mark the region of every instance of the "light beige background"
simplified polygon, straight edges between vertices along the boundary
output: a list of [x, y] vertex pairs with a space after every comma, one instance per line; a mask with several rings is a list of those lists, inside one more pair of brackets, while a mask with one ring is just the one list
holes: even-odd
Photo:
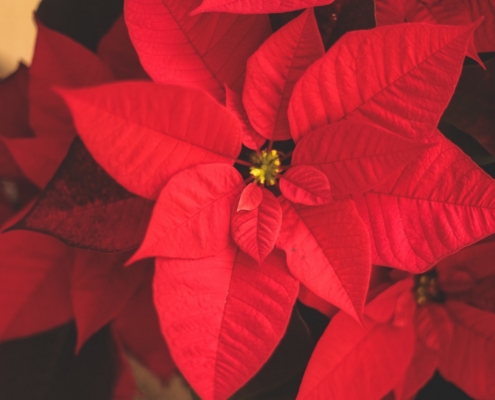
[[33, 13], [40, 1], [41, 0], [0, 0], [0, 77], [4, 77], [16, 69], [17, 63], [21, 60], [29, 66], [32, 56], [36, 31], [33, 17]]

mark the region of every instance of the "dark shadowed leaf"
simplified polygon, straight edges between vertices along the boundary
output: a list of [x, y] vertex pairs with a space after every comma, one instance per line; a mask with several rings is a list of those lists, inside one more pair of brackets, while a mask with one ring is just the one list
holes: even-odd
[[122, 12], [123, 6], [123, 0], [43, 0], [39, 6], [37, 13], [37, 17], [47, 26], [65, 35], [70, 37], [90, 49], [95, 50], [99, 41], [104, 34], [108, 31], [112, 24]]
[[31, 337], [27, 339], [8, 342], [0, 345], [0, 398], [7, 400], [68, 400], [110, 400], [116, 376], [116, 350], [108, 328], [104, 328], [94, 335], [82, 349], [78, 356], [74, 356], [74, 348], [76, 340], [75, 326], [71, 323], [44, 334]]
[[116, 183], [92, 158], [78, 138], [76, 139], [61, 166], [37, 202], [27, 216], [10, 229], [24, 229], [36, 231], [51, 235], [71, 246], [106, 252], [115, 252], [127, 250], [137, 247], [144, 235], [153, 204], [152, 202], [132, 194]]
[[495, 79], [495, 60], [491, 59], [485, 63], [487, 69], [483, 70], [481, 66], [477, 65], [470, 65], [464, 67], [458, 84], [455, 92], [444, 114], [445, 120], [477, 139], [485, 148], [493, 154], [495, 154], [495, 97], [494, 93]]

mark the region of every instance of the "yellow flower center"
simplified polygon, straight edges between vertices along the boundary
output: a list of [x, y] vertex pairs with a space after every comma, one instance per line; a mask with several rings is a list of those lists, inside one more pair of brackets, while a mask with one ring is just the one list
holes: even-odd
[[414, 283], [414, 293], [417, 304], [421, 306], [429, 302], [435, 302], [439, 303], [443, 302], [444, 298], [444, 293], [440, 289], [438, 285], [438, 279], [434, 270], [433, 270], [423, 274], [415, 276]]
[[254, 165], [250, 167], [250, 173], [254, 178], [255, 182], [263, 185], [270, 186], [275, 185], [280, 169], [281, 164], [278, 152], [275, 150], [263, 150], [259, 153], [255, 153], [251, 158], [251, 162]]

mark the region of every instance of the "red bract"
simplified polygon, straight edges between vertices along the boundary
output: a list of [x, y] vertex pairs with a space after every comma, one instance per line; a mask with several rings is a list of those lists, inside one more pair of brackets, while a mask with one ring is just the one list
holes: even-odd
[[225, 100], [224, 88], [225, 83], [238, 92], [242, 87], [246, 60], [271, 32], [268, 16], [242, 16], [231, 14], [207, 14], [193, 17], [189, 15], [199, 3], [195, 0], [125, 0], [125, 17], [132, 41], [139, 54], [142, 64], [153, 80], [159, 83], [178, 84], [199, 88], [206, 91], [219, 100]]
[[84, 142], [95, 158], [112, 177], [129, 190], [146, 198], [155, 199], [166, 182], [179, 171], [200, 163], [233, 163], [240, 150], [241, 144], [240, 129], [236, 120], [219, 105], [210, 100], [208, 96], [198, 91], [143, 82], [129, 82], [80, 90], [75, 92], [65, 90], [62, 94], [72, 109], [76, 126]]
[[140, 248], [131, 261], [152, 256], [179, 258], [200, 258], [217, 254], [223, 250], [229, 243], [230, 210], [235, 199], [243, 187], [243, 182], [239, 173], [229, 165], [221, 164], [207, 164], [188, 169], [171, 178], [158, 198], [145, 239]]
[[273, 0], [268, 2], [261, 0], [236, 0], [232, 1], [220, 0], [202, 0], [201, 5], [194, 10], [194, 14], [202, 12], [222, 12], [244, 14], [254, 14], [281, 13], [301, 9], [330, 4], [334, 0]]
[[407, 367], [412, 356], [414, 333], [411, 319], [396, 319], [395, 316], [398, 312], [411, 314], [410, 306], [397, 311], [397, 305], [403, 292], [411, 286], [402, 284], [392, 288], [383, 293], [366, 306], [365, 313], [364, 326], [361, 326], [348, 316], [342, 313], [337, 314], [331, 321], [315, 349], [307, 368], [298, 394], [297, 399], [326, 399], [331, 400], [343, 399], [356, 400], [364, 398], [368, 400], [380, 399], [393, 389], [395, 382], [400, 379]]
[[271, 36], [250, 58], [247, 64], [247, 77], [243, 92], [243, 102], [251, 123], [256, 131], [266, 139], [275, 140], [286, 140], [291, 138], [287, 116], [287, 109], [294, 85], [306, 69], [310, 65], [324, 54], [324, 49], [319, 34], [313, 10], [307, 10], [299, 17]]
[[171, 353], [187, 380], [192, 383], [202, 399], [226, 399], [255, 373], [267, 359], [285, 331], [298, 290], [298, 283], [287, 273], [282, 252], [274, 252], [260, 265], [233, 245], [229, 245], [224, 251], [210, 258], [195, 260], [166, 259], [158, 258], [154, 285], [155, 303], [157, 307], [163, 333], [170, 347]]
[[0, 341], [28, 336], [41, 331], [50, 329], [67, 322], [73, 317], [72, 308], [70, 304], [70, 277], [73, 261], [74, 251], [52, 238], [38, 233], [23, 231], [7, 232], [0, 235], [0, 249], [2, 256], [0, 263], [1, 284], [0, 293]]
[[114, 319], [131, 297], [142, 280], [146, 268], [142, 265], [137, 265], [132, 268], [124, 268], [123, 265], [128, 256], [127, 254], [110, 255], [81, 250], [76, 253], [71, 280], [71, 297], [78, 333], [76, 352], [95, 333], [110, 321]]
[[[295, 87], [289, 108], [289, 118], [293, 138], [297, 141], [305, 134], [317, 128], [344, 119], [350, 119], [377, 124], [382, 127], [410, 139], [431, 140], [441, 114], [446, 107], [458, 80], [468, 44], [476, 25], [452, 27], [417, 24], [403, 24], [366, 31], [350, 32], [330, 49], [324, 57], [311, 66]], [[425, 41], [428, 36], [428, 47]]]

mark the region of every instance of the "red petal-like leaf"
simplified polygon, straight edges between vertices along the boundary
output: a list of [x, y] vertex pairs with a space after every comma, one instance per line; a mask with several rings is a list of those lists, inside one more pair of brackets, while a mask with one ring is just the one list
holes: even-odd
[[243, 181], [241, 176], [233, 167], [223, 164], [208, 164], [198, 166], [184, 171], [173, 177], [165, 187], [157, 200], [145, 238], [141, 246], [129, 262], [148, 257], [199, 258], [217, 254], [227, 246], [230, 240], [230, 222], [231, 210], [235, 200], [243, 189]]
[[319, 127], [347, 118], [375, 123], [390, 131], [410, 138], [427, 139], [433, 135], [441, 114], [447, 105], [459, 77], [467, 46], [477, 25], [454, 27], [411, 23], [381, 27], [373, 30], [351, 32], [340, 39], [323, 58], [315, 62], [306, 72], [296, 85], [289, 107], [289, 119], [294, 140], [299, 140], [301, 136]]
[[28, 98], [29, 72], [28, 68], [23, 64], [19, 64], [17, 70], [13, 73], [0, 81], [0, 136], [7, 137], [32, 137], [33, 134], [29, 125]]
[[133, 195], [119, 185], [96, 163], [80, 141], [76, 139], [58, 171], [27, 215], [15, 225], [12, 229], [26, 229], [40, 232], [54, 236], [68, 245], [105, 252], [117, 252], [135, 249], [144, 237], [153, 205], [151, 201]]
[[55, 172], [66, 155], [74, 136], [72, 133], [62, 139], [55, 137], [17, 138], [1, 138], [1, 140], [6, 147], [20, 169], [23, 175], [40, 188], [44, 188], [53, 176]]
[[[125, 348], [140, 362], [164, 380], [169, 379], [175, 370], [175, 365], [172, 360], [167, 346], [160, 330], [158, 318], [153, 301], [152, 287], [152, 283], [154, 268], [147, 268], [145, 273], [146, 275], [137, 290], [121, 312], [118, 314], [113, 323], [113, 327], [117, 332]], [[141, 264], [139, 268], [144, 267]]]
[[113, 25], [109, 32], [103, 37], [98, 46], [97, 53], [101, 60], [107, 64], [111, 69], [114, 75], [118, 79], [139, 79], [150, 80], [148, 76], [141, 65], [137, 54], [131, 42], [125, 22], [123, 17], [120, 17]]
[[65, 36], [46, 27], [38, 21], [38, 30], [36, 44], [32, 64], [30, 68], [30, 122], [37, 136], [54, 137], [61, 139], [67, 137], [69, 145], [74, 135], [74, 130], [69, 110], [60, 97], [52, 91], [53, 86], [76, 88], [109, 82], [114, 79], [112, 72], [95, 54]]
[[249, 120], [243, 105], [242, 102], [241, 96], [236, 93], [226, 86], [225, 88], [226, 94], [226, 108], [233, 113], [239, 120], [242, 132], [242, 144], [252, 150], [258, 150], [262, 147], [266, 140], [266, 139], [257, 133], [252, 126]]
[[356, 211], [354, 204], [350, 200], [334, 202], [326, 205], [312, 207], [296, 204], [292, 205], [281, 196], [280, 200], [283, 212], [283, 221], [277, 245], [286, 252], [288, 266], [292, 274], [302, 283], [318, 296], [340, 308], [355, 318], [360, 319], [365, 301], [371, 270], [371, 264], [368, 234], [364, 225]]
[[474, 45], [473, 52], [490, 52], [495, 51], [495, 6], [492, 0], [450, 0], [445, 1], [429, 0], [410, 0], [406, 2], [406, 20], [410, 22], [423, 22], [436, 23], [446, 25], [465, 25], [478, 20], [483, 16], [483, 21], [474, 33]]
[[438, 145], [427, 150], [415, 161], [409, 164], [397, 178], [391, 179], [371, 192], [352, 197], [358, 208], [359, 213], [367, 225], [372, 242], [372, 256], [374, 264], [390, 266], [416, 273], [423, 272], [442, 258], [462, 248], [479, 240], [495, 231], [495, 182], [454, 145], [446, 139], [439, 138]]
[[[430, 303], [421, 307], [416, 307], [416, 311], [414, 317], [414, 322], [416, 334], [416, 338], [414, 354], [405, 374], [395, 387], [394, 392], [397, 400], [407, 400], [413, 398], [416, 393], [430, 380], [438, 366], [441, 354], [450, 349], [453, 330], [453, 324], [443, 306], [435, 303]], [[409, 291], [409, 296], [412, 296]]]
[[454, 324], [452, 342], [449, 350], [441, 360], [439, 368], [441, 374], [449, 381], [453, 383], [467, 393], [471, 397], [479, 399], [490, 399], [495, 398], [495, 383], [493, 379], [495, 375], [495, 315], [458, 302], [450, 301], [445, 304], [448, 313]]
[[111, 255], [79, 250], [76, 256], [71, 282], [71, 298], [78, 332], [77, 339], [76, 352], [80, 350], [83, 344], [96, 332], [116, 317], [120, 311], [131, 297], [143, 278], [145, 269], [142, 264], [126, 268], [124, 264], [130, 254], [122, 253]]
[[7, 143], [10, 151], [25, 176], [39, 187], [43, 188], [51, 178], [65, 156], [76, 133], [73, 126], [69, 110], [60, 97], [52, 91], [53, 86], [78, 87], [101, 83], [113, 80], [113, 74], [93, 53], [59, 33], [51, 30], [38, 22], [38, 34], [32, 64], [29, 71], [30, 77], [29, 87], [30, 113], [30, 123], [37, 137], [32, 139], [12, 140]]
[[257, 14], [280, 13], [307, 8], [312, 7], [326, 5], [332, 3], [334, 0], [272, 0], [268, 1], [262, 0], [235, 0], [231, 1], [221, 0], [203, 0], [201, 4], [193, 13], [206, 12], [221, 12], [243, 14]]
[[0, 341], [25, 336], [29, 336], [55, 327], [69, 321], [72, 317], [69, 288], [74, 254], [72, 250], [55, 239], [38, 233], [22, 231], [4, 233], [0, 235], [0, 272], [1, 276], [0, 285]]
[[249, 120], [258, 133], [269, 140], [286, 140], [291, 138], [287, 113], [290, 98], [295, 84], [309, 66], [325, 53], [314, 14], [311, 8], [273, 34], [248, 60], [246, 72], [246, 80], [243, 91], [243, 100]]
[[220, 100], [224, 99], [224, 84], [238, 92], [242, 88], [246, 61], [271, 32], [268, 16], [246, 16], [223, 14], [206, 14], [198, 16], [190, 16], [190, 12], [198, 5], [198, 0], [126, 0], [125, 5], [125, 16], [130, 35], [144, 68], [156, 82], [177, 84], [194, 87], [207, 91]]
[[[412, 357], [414, 342], [414, 331], [411, 318], [404, 326], [395, 326], [392, 321], [382, 322], [366, 319], [364, 327], [344, 313], [338, 313], [332, 320], [317, 345], [307, 368], [297, 399], [354, 400], [379, 400], [389, 392], [397, 381], [404, 373]], [[391, 315], [396, 306], [394, 300], [397, 295], [397, 288], [393, 287], [372, 301], [367, 307], [373, 307], [375, 303], [389, 303], [379, 308], [388, 307]]]
[[87, 147], [97, 161], [112, 177], [129, 190], [144, 197], [155, 199], [167, 181], [179, 171], [197, 164], [208, 163], [233, 163], [241, 150], [241, 134], [239, 124], [235, 117], [205, 94], [195, 90], [173, 86], [166, 86], [145, 82], [129, 82], [73, 91], [63, 91], [63, 96], [71, 107], [77, 129]]
[[213, 257], [198, 260], [158, 259], [154, 285], [155, 302], [160, 319], [162, 331], [169, 345], [173, 357], [185, 377], [203, 400], [222, 400], [227, 398], [257, 372], [266, 361], [285, 332], [298, 291], [298, 284], [286, 269], [283, 254], [274, 251], [261, 265], [230, 244], [223, 252]]
[[326, 175], [318, 169], [308, 165], [296, 165], [288, 170], [281, 178], [279, 183], [281, 192], [289, 201], [301, 204], [310, 205], [320, 205], [329, 203], [333, 200], [331, 190], [330, 184]]
[[263, 199], [263, 192], [260, 186], [253, 182], [246, 186], [242, 192], [237, 206], [237, 211], [249, 211], [253, 210], [258, 207]]
[[323, 127], [305, 136], [297, 145], [292, 158], [292, 165], [312, 165], [324, 172], [330, 182], [332, 193], [342, 195], [367, 192], [390, 177], [398, 173], [401, 169], [425, 150], [426, 146], [410, 141], [374, 125], [359, 123], [352, 121], [345, 121]]
[[258, 207], [248, 211], [234, 211], [232, 215], [231, 226], [232, 238], [239, 247], [243, 251], [249, 255], [258, 262], [262, 262], [265, 258], [273, 249], [279, 233], [282, 221], [282, 211], [279, 203], [276, 197], [266, 188], [262, 188], [262, 200]]

